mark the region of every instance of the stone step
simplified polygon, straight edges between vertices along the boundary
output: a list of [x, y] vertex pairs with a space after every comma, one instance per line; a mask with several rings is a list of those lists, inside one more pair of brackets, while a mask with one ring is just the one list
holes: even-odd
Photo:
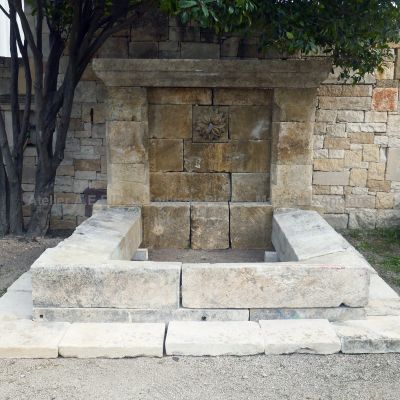
[[65, 323], [39, 323], [28, 320], [16, 320], [12, 321], [1, 321], [0, 326], [0, 358], [58, 358], [58, 347], [60, 342], [67, 330], [69, 324]]
[[167, 355], [211, 356], [234, 355], [238, 356], [243, 355], [252, 355], [259, 354], [264, 352], [264, 343], [259, 324], [254, 322], [184, 322], [174, 321], [169, 324], [165, 343]]
[[265, 346], [265, 354], [284, 354], [299, 353], [322, 354], [331, 354], [338, 353], [341, 349], [341, 343], [333, 328], [328, 320], [318, 319], [311, 319], [307, 320], [264, 320], [259, 322], [262, 330]]
[[61, 357], [82, 358], [119, 358], [144, 356], [151, 357], [162, 357], [163, 353], [165, 330], [165, 324], [159, 323], [128, 324], [112, 323], [89, 323], [83, 324], [78, 323], [70, 325], [59, 345], [59, 353]]
[[20, 291], [8, 290], [0, 299], [0, 318], [5, 317], [9, 318], [10, 317], [24, 319], [32, 319], [33, 308], [32, 299], [32, 293], [28, 291]]
[[400, 352], [400, 317], [384, 316], [382, 317], [370, 317], [366, 320], [347, 321], [333, 324], [336, 331], [341, 340], [343, 353], [357, 354], [358, 353], [383, 353]]
[[362, 307], [367, 304], [369, 287], [369, 272], [364, 268], [349, 268], [331, 265], [310, 265], [299, 263], [244, 263], [228, 264], [184, 264], [182, 268], [182, 306], [189, 308], [295, 308], [336, 307], [343, 305], [351, 307]]

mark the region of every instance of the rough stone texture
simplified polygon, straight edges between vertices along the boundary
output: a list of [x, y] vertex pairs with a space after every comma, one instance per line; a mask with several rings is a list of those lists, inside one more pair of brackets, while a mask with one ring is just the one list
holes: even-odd
[[276, 320], [270, 321], [263, 320], [259, 322], [263, 333], [265, 345], [265, 354], [283, 354], [300, 353], [323, 354], [331, 354], [338, 353], [341, 349], [341, 343], [333, 328], [330, 324], [328, 320], [320, 319], [311, 319], [307, 320], [284, 320], [280, 321]]
[[194, 172], [230, 172], [232, 168], [232, 147], [231, 143], [193, 143], [185, 140], [184, 154], [185, 156], [185, 171]]
[[271, 205], [267, 203], [230, 203], [230, 228], [231, 244], [232, 248], [255, 249], [266, 249], [271, 247], [271, 235], [272, 217], [273, 209]]
[[75, 323], [70, 326], [59, 344], [59, 352], [61, 357], [86, 358], [117, 358], [147, 356], [148, 357], [162, 357], [165, 331], [165, 325], [161, 323], [126, 324], [120, 323], [87, 323], [83, 324], [79, 323]]
[[386, 179], [396, 181], [400, 181], [400, 148], [390, 148], [388, 152], [388, 157], [386, 173]]
[[218, 173], [152, 173], [150, 176], [151, 201], [200, 201], [229, 201], [230, 197], [230, 182], [228, 174]]
[[352, 307], [364, 307], [368, 301], [369, 273], [366, 268], [354, 268], [338, 267], [326, 264], [318, 265], [311, 265], [291, 263], [256, 263], [258, 264], [184, 264], [182, 268], [182, 306], [190, 308], [295, 308], [320, 307], [337, 307], [343, 304]]
[[[193, 142], [227, 142], [229, 135], [229, 111], [228, 107], [202, 106], [193, 106]], [[207, 133], [214, 133], [211, 137]], [[210, 126], [214, 128], [210, 131]]]
[[287, 320], [310, 319], [325, 319], [331, 321], [359, 320], [366, 318], [366, 309], [361, 307], [357, 308], [351, 307], [339, 306], [341, 307], [327, 308], [316, 307], [312, 308], [286, 308], [264, 309], [250, 309], [250, 320], [254, 321], [267, 320]]
[[272, 99], [273, 91], [266, 89], [262, 90], [252, 89], [245, 89], [229, 88], [225, 89], [221, 88], [217, 88], [214, 92], [214, 103], [217, 105], [254, 105], [263, 106], [272, 104]]
[[150, 166], [150, 171], [155, 172], [160, 172], [183, 171], [183, 141], [178, 139], [161, 139], [163, 140], [151, 139], [150, 142], [149, 154]]
[[149, 88], [147, 93], [148, 99], [149, 104], [195, 104], [210, 105], [212, 102], [212, 93], [211, 89], [199, 88]]
[[229, 248], [229, 207], [228, 203], [192, 203], [191, 208], [191, 247], [194, 249], [225, 249]]
[[264, 344], [260, 327], [256, 322], [178, 322], [174, 321], [169, 324], [166, 340], [166, 351], [167, 355], [217, 356], [226, 355], [250, 355], [259, 354], [264, 351]]
[[326, 255], [332, 253], [343, 251], [350, 247], [350, 244], [340, 235], [315, 211], [295, 210], [275, 212], [273, 219], [272, 238], [273, 243], [281, 261], [300, 261], [307, 260], [311, 258]]
[[149, 105], [149, 132], [150, 138], [167, 139], [183, 139], [191, 137], [192, 127], [192, 107], [189, 105]]
[[16, 320], [12, 321], [2, 321], [0, 324], [0, 358], [58, 358], [58, 346], [67, 329], [70, 324], [64, 323], [52, 323], [50, 324], [33, 322], [29, 320]]
[[63, 308], [39, 307], [34, 309], [34, 319], [51, 322], [58, 321], [90, 323], [109, 323], [113, 322], [124, 323], [153, 323], [157, 322], [168, 323], [171, 321], [249, 321], [249, 309], [196, 309], [180, 308], [172, 310], [148, 309], [126, 309], [104, 308]]
[[124, 308], [148, 308], [173, 309], [179, 306], [179, 286], [181, 263], [172, 263], [112, 261], [101, 264], [70, 264], [65, 260], [66, 264], [62, 265], [37, 262], [31, 267], [32, 273], [33, 301], [35, 307], [101, 307]]
[[384, 317], [370, 317], [366, 320], [359, 320], [347, 321], [333, 324], [336, 331], [342, 342], [342, 352], [351, 354], [366, 353], [381, 353], [400, 352], [400, 317], [382, 316]]
[[266, 202], [269, 198], [269, 175], [265, 173], [232, 173], [232, 202]]
[[372, 96], [372, 109], [375, 111], [396, 111], [398, 103], [398, 88], [374, 88]]
[[271, 107], [265, 106], [231, 106], [230, 109], [229, 121], [230, 125], [230, 137], [235, 140], [262, 140], [269, 139], [271, 136], [270, 130], [271, 126]]
[[143, 245], [150, 248], [188, 248], [190, 245], [190, 203], [152, 203], [142, 208], [143, 216], [143, 227], [144, 234]]
[[318, 171], [313, 173], [313, 184], [316, 185], [348, 185], [349, 183], [350, 172], [348, 171], [334, 172], [320, 172]]

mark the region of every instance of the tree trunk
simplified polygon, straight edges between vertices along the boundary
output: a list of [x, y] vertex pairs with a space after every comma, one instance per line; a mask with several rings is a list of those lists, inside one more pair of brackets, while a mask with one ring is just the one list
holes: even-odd
[[0, 152], [0, 237], [2, 237], [9, 232], [9, 223], [8, 202], [8, 192], [9, 192], [7, 179], [3, 163], [1, 151]]
[[38, 165], [36, 175], [36, 182], [34, 198], [33, 212], [29, 223], [27, 235], [30, 237], [43, 237], [46, 233], [49, 227], [50, 218], [54, 197], [55, 171], [51, 168], [44, 168]]
[[9, 230], [11, 234], [19, 236], [23, 235], [24, 231], [23, 216], [22, 207], [23, 203], [22, 198], [22, 190], [21, 185], [18, 181], [16, 182], [9, 182], [9, 222], [10, 226]]

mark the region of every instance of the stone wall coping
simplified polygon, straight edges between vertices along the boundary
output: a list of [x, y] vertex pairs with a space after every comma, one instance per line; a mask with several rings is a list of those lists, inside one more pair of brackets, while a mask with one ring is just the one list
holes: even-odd
[[225, 87], [258, 88], [316, 88], [327, 78], [332, 67], [331, 59], [324, 57], [314, 57], [300, 60], [238, 60], [182, 59], [93, 59], [93, 68], [97, 76], [108, 86], [173, 87]]

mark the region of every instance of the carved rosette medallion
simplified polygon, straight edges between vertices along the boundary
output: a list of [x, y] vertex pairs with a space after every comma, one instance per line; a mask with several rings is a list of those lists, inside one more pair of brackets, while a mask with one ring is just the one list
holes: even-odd
[[205, 141], [211, 141], [209, 142], [219, 141], [227, 135], [227, 118], [226, 114], [217, 110], [211, 110], [199, 116], [195, 123], [195, 131], [198, 137], [202, 138]]

